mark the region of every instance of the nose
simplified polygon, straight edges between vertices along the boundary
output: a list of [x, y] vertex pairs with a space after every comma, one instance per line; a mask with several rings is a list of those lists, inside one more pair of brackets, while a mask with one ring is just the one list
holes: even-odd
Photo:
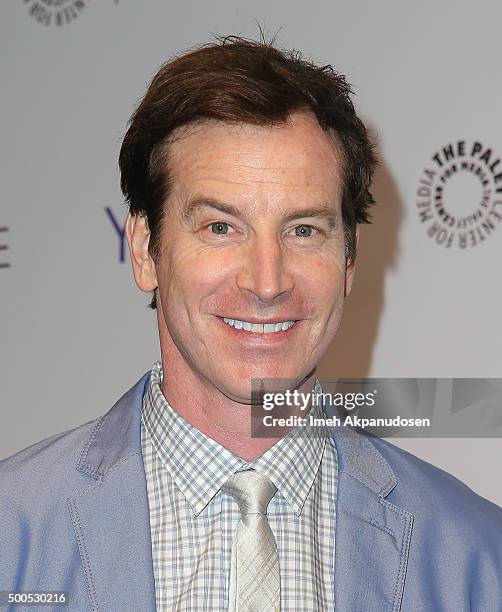
[[287, 268], [287, 255], [283, 250], [279, 241], [269, 235], [254, 238], [253, 244], [249, 244], [240, 266], [236, 279], [237, 286], [241, 289], [253, 293], [261, 302], [270, 302], [276, 300], [280, 295], [284, 296], [290, 293], [294, 285], [293, 276]]

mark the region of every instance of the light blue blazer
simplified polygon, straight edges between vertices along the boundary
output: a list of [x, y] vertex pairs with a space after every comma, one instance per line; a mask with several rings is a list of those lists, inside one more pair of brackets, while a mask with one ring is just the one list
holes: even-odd
[[[148, 612], [156, 609], [146, 482], [140, 443], [140, 413], [144, 390], [149, 378], [149, 371], [102, 417], [38, 443], [0, 462], [0, 591], [69, 591], [69, 606], [55, 610], [118, 612]], [[337, 612], [502, 612], [502, 509], [477, 495], [456, 478], [381, 439], [343, 427], [331, 429], [338, 452], [339, 476], [337, 503], [334, 576], [335, 608]]]

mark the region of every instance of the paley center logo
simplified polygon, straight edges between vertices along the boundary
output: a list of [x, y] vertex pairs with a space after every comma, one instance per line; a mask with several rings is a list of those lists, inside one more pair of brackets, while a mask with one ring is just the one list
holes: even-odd
[[[9, 247], [8, 246], [8, 245], [3, 243], [3, 239], [9, 228], [6, 226], [0, 226], [0, 251], [7, 251]], [[2, 258], [0, 258], [0, 269], [5, 269], [10, 267], [10, 262], [6, 261]], [[0, 253], [1, 256], [4, 253]]]
[[86, 0], [23, 0], [28, 6], [29, 14], [38, 22], [48, 26], [53, 24], [60, 26], [70, 23], [78, 17], [86, 5]]
[[502, 219], [502, 161], [492, 148], [479, 141], [458, 140], [443, 146], [432, 155], [429, 165], [424, 169], [416, 191], [416, 204], [419, 221], [425, 226], [427, 234], [435, 243], [447, 248], [455, 247], [465, 249], [479, 245], [494, 233]]
[[[60, 26], [66, 25], [73, 22], [82, 12], [90, 0], [23, 0], [28, 7], [28, 12], [37, 22], [47, 26], [53, 25]], [[118, 0], [114, 0], [114, 4], [118, 4]]]

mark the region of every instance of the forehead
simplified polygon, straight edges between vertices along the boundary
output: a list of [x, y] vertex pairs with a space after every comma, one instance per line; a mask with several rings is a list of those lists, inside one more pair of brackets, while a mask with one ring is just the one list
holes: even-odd
[[178, 128], [173, 134], [168, 145], [168, 166], [174, 190], [192, 192], [205, 191], [199, 195], [219, 197], [222, 190], [234, 195], [238, 192], [256, 197], [260, 194], [285, 198], [301, 193], [303, 197], [339, 199], [342, 174], [342, 157], [340, 148], [334, 136], [324, 131], [313, 114], [309, 112], [297, 112], [289, 116], [287, 123], [270, 125], [235, 124], [210, 120], [204, 120]]

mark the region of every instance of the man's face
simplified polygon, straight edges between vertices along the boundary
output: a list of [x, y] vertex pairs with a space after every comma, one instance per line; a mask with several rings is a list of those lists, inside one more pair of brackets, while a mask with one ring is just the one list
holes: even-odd
[[211, 121], [183, 128], [169, 150], [169, 162], [172, 184], [161, 234], [162, 254], [155, 264], [162, 352], [166, 368], [172, 363], [180, 375], [188, 367], [195, 376], [233, 400], [249, 403], [250, 381], [254, 378], [286, 378], [301, 381], [315, 368], [335, 335], [340, 322], [344, 297], [350, 289], [352, 270], [346, 269], [341, 208], [342, 161], [336, 146], [311, 113], [294, 113], [288, 126], [260, 127], [249, 125], [240, 126]]

